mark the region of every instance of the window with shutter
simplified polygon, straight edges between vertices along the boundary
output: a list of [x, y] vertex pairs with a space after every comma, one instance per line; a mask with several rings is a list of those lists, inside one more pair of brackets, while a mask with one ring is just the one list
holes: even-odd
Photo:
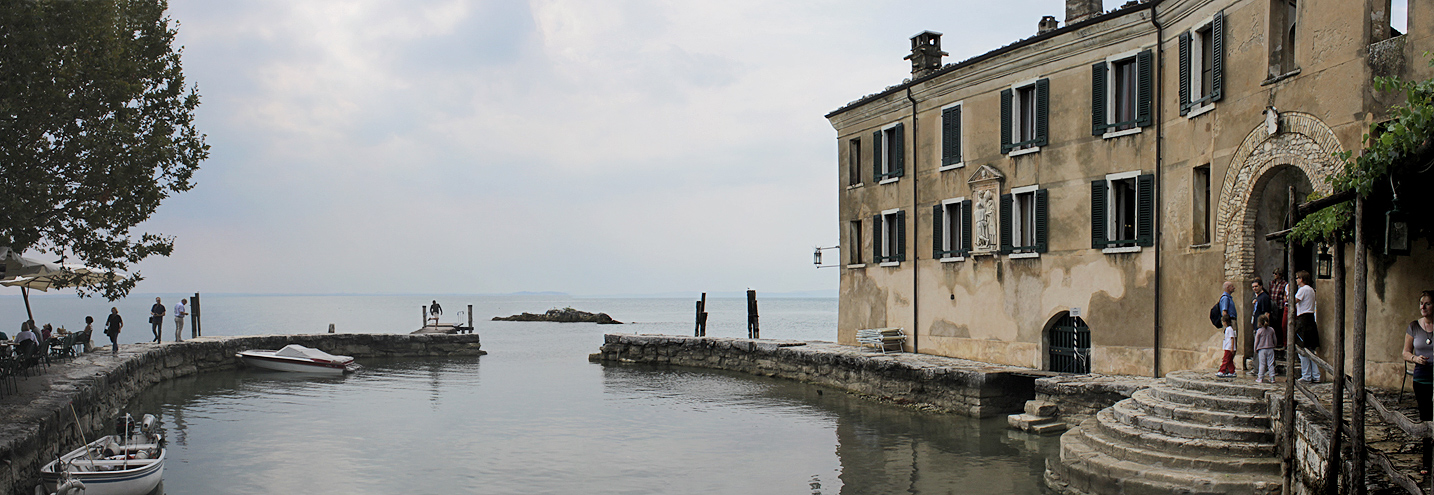
[[1012, 132], [1013, 106], [1012, 101], [1013, 97], [1013, 93], [1011, 89], [1004, 89], [1000, 92], [1001, 106], [1001, 153], [1005, 154], [1010, 152], [1012, 148]]
[[1153, 218], [1154, 208], [1154, 176], [1136, 171], [1106, 175], [1105, 179], [1092, 182], [1092, 248], [1102, 248], [1106, 253], [1138, 252], [1142, 246], [1153, 246], [1154, 232]]
[[1106, 227], [1109, 219], [1106, 212], [1107, 192], [1107, 182], [1103, 179], [1091, 181], [1091, 229], [1092, 249], [1104, 249], [1107, 244]]
[[873, 245], [873, 262], [879, 264], [885, 262], [885, 251], [887, 235], [887, 227], [884, 219], [884, 215], [879, 214], [874, 216], [872, 220], [873, 238], [872, 247]]
[[1202, 24], [1180, 35], [1180, 85], [1181, 115], [1191, 118], [1202, 114], [1213, 108], [1213, 103], [1221, 100], [1223, 92], [1224, 44], [1224, 18], [1222, 10]]
[[1002, 103], [1002, 145], [1003, 153], [1009, 153], [1013, 156], [1021, 154], [1039, 151], [1039, 147], [1048, 144], [1049, 79], [1037, 79], [1032, 81], [1015, 85], [1001, 93]]
[[849, 222], [848, 237], [848, 242], [845, 248], [845, 252], [849, 253], [849, 264], [854, 265], [859, 265], [863, 263], [862, 255], [863, 249], [863, 235], [861, 225], [861, 220], [852, 220]]
[[963, 165], [961, 145], [961, 126], [962, 104], [958, 102], [943, 108], [941, 113], [942, 119], [941, 129], [942, 135], [942, 146], [941, 151], [942, 161], [940, 170], [947, 170], [961, 167]]
[[895, 250], [894, 261], [901, 262], [906, 260], [906, 232], [905, 211], [897, 211], [895, 215]]
[[875, 250], [877, 254], [875, 261], [885, 266], [894, 266], [898, 263], [905, 260], [905, 211], [897, 209], [884, 211], [873, 218], [877, 230], [874, 242], [877, 246]]
[[1102, 136], [1107, 139], [1140, 132], [1139, 128], [1152, 125], [1153, 79], [1153, 51], [1143, 50], [1112, 56], [1092, 66], [1092, 134]]
[[848, 140], [847, 160], [848, 164], [849, 182], [849, 186], [854, 186], [861, 185], [863, 181], [860, 164], [861, 162], [861, 142], [859, 138], [853, 138]]
[[1003, 248], [1014, 258], [1037, 256], [1044, 249], [1045, 217], [1043, 198], [1046, 193], [1036, 185], [1022, 187], [1013, 188], [1011, 193], [1002, 197], [1002, 213], [1003, 221], [1009, 219], [1008, 226], [1003, 224], [1002, 233], [1010, 232], [1003, 240]]
[[968, 244], [969, 214], [963, 205], [970, 203], [962, 198], [946, 199], [933, 207], [933, 257], [945, 261], [959, 261], [967, 255], [968, 248], [963, 247]]
[[1008, 254], [1012, 252], [1012, 216], [1011, 212], [1012, 206], [1012, 194], [1003, 194], [1000, 198], [1000, 254]]
[[964, 200], [960, 202], [961, 214], [961, 235], [960, 254], [962, 257], [970, 254], [972, 247], [972, 200]]
[[904, 175], [904, 126], [900, 123], [893, 123], [873, 134], [873, 163], [874, 177], [878, 183], [889, 183]]

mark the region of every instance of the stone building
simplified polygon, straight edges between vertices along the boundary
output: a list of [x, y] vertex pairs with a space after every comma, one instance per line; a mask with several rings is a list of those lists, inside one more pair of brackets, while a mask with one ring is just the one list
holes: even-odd
[[[1325, 179], [1342, 164], [1334, 153], [1362, 148], [1362, 135], [1400, 98], [1374, 90], [1374, 76], [1431, 77], [1423, 52], [1434, 48], [1434, 0], [1407, 0], [1409, 33], [1390, 28], [1390, 0], [1297, 2], [1293, 0], [1136, 0], [1105, 13], [1099, 0], [1066, 0], [1064, 26], [1051, 17], [1039, 19], [1033, 36], [958, 63], [942, 63], [941, 34], [928, 31], [912, 37], [911, 78], [827, 114], [838, 135], [841, 265], [839, 341], [854, 344], [857, 329], [900, 326], [909, 333], [906, 350], [1035, 368], [1153, 376], [1184, 369], [1212, 369], [1219, 363], [1221, 334], [1207, 318], [1225, 280], [1236, 282], [1245, 352], [1249, 352], [1251, 280], [1284, 264], [1285, 246], [1264, 236], [1284, 228], [1289, 186], [1297, 189], [1301, 203], [1310, 191], [1329, 192]], [[1368, 350], [1370, 384], [1398, 386], [1404, 368], [1399, 353], [1405, 324], [1418, 317], [1417, 293], [1433, 286], [1434, 261], [1424, 240], [1409, 255], [1370, 265]], [[1331, 340], [1332, 291], [1318, 292], [1323, 341]], [[1295, 246], [1296, 270], [1313, 270], [1318, 246]]]

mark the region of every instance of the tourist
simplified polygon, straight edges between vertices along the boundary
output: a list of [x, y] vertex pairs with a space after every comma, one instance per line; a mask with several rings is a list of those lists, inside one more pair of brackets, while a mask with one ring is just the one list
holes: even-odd
[[92, 347], [92, 325], [94, 321], [93, 316], [85, 316], [85, 326], [81, 333], [77, 337], [77, 343], [82, 344], [83, 346], [84, 352], [90, 352]]
[[1235, 353], [1235, 346], [1236, 332], [1233, 326], [1234, 319], [1229, 316], [1222, 316], [1222, 322], [1225, 326], [1223, 344], [1223, 356], [1220, 367], [1217, 371], [1216, 376], [1222, 378], [1231, 378], [1236, 376], [1233, 360]]
[[1285, 279], [1285, 269], [1276, 267], [1272, 272], [1272, 279], [1269, 285], [1269, 290], [1271, 297], [1272, 326], [1276, 331], [1277, 347], [1284, 348], [1286, 335], [1286, 323], [1285, 318], [1288, 294], [1287, 289], [1287, 283]]
[[[1301, 347], [1312, 353], [1320, 348], [1319, 335], [1315, 317], [1316, 306], [1315, 299], [1315, 291], [1309, 284], [1310, 274], [1306, 271], [1302, 270], [1296, 273], [1295, 280], [1298, 288], [1294, 295], [1296, 343]], [[1301, 354], [1300, 356], [1301, 374], [1300, 381], [1305, 381], [1311, 383], [1319, 383], [1321, 378], [1319, 368], [1313, 361]]]
[[[176, 332], [175, 342], [182, 342], [182, 331], [184, 327], [184, 319], [187, 314], [187, 309], [186, 307], [187, 299], [181, 299], [180, 303], [177, 303], [174, 309], [174, 316]], [[191, 335], [192, 338], [195, 335]]]
[[1264, 290], [1263, 283], [1260, 277], [1255, 277], [1252, 282], [1251, 286], [1254, 296], [1252, 303], [1251, 323], [1259, 328], [1258, 319], [1261, 315], [1267, 315], [1271, 313], [1272, 309], [1272, 301], [1269, 292]]
[[48, 323], [43, 326], [41, 331], [39, 335], [40, 337], [39, 343], [47, 343], [52, 338], [53, 334], [53, 328], [51, 324]]
[[159, 297], [155, 297], [155, 303], [151, 309], [151, 314], [150, 321], [154, 338], [153, 342], [157, 343], [162, 341], [161, 334], [163, 316], [167, 312]]
[[[1425, 290], [1420, 294], [1419, 303], [1420, 318], [1411, 322], [1406, 330], [1402, 354], [1404, 362], [1415, 363], [1412, 379], [1412, 386], [1417, 405], [1420, 423], [1434, 419], [1434, 408], [1431, 408], [1431, 392], [1434, 392], [1434, 375], [1431, 371], [1430, 363], [1434, 358], [1434, 336], [1430, 336], [1434, 329], [1434, 291]], [[1434, 442], [1427, 437], [1422, 440], [1422, 462], [1421, 475], [1427, 475], [1430, 469], [1431, 451], [1434, 447]]]
[[15, 336], [15, 343], [19, 343], [28, 340], [32, 341], [39, 345], [38, 337], [33, 330], [33, 321], [28, 321], [22, 323], [20, 332]]
[[[1218, 302], [1218, 306], [1221, 312], [1222, 316], [1229, 317], [1233, 322], [1237, 317], [1237, 311], [1232, 294], [1235, 289], [1234, 283], [1226, 280], [1223, 284], [1223, 291]], [[1230, 324], [1225, 322], [1224, 327]]]
[[1275, 370], [1274, 366], [1274, 352], [1277, 342], [1274, 328], [1270, 326], [1270, 313], [1259, 315], [1256, 323], [1257, 327], [1254, 336], [1254, 346], [1257, 356], [1256, 376], [1257, 375], [1256, 383], [1262, 383], [1264, 377], [1268, 377], [1268, 383], [1274, 383]]
[[104, 332], [110, 338], [112, 345], [112, 355], [117, 356], [118, 344], [118, 336], [121, 331], [123, 324], [122, 318], [119, 313], [117, 307], [112, 307], [112, 312], [109, 316], [106, 323], [106, 328]]
[[439, 317], [442, 313], [442, 309], [440, 305], [434, 299], [429, 309], [430, 318], [435, 326], [438, 324]]

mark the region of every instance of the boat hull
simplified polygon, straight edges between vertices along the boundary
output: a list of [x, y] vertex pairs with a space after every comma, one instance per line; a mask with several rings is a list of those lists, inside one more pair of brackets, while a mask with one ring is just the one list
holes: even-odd
[[[86, 495], [144, 495], [153, 492], [163, 479], [165, 449], [159, 449], [158, 457], [153, 459], [138, 459], [126, 461], [93, 460], [83, 458], [90, 445], [71, 452], [63, 457], [72, 465], [68, 475], [84, 483]], [[56, 462], [52, 462], [41, 468], [41, 478], [47, 493], [55, 492], [64, 475], [56, 470]], [[96, 446], [113, 436], [107, 436], [90, 444]], [[114, 469], [102, 472], [95, 469]]]
[[346, 362], [326, 362], [261, 354], [254, 351], [246, 351], [236, 354], [246, 366], [277, 371], [340, 375], [358, 370], [358, 366], [350, 360]]

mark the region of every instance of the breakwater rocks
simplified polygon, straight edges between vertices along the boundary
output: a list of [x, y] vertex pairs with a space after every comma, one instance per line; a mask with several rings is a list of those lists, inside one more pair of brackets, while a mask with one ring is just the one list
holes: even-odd
[[905, 404], [922, 404], [938, 410], [985, 418], [1022, 410], [1025, 401], [1034, 398], [1034, 380], [1041, 375], [1035, 370], [929, 355], [900, 353], [882, 354], [864, 348], [831, 343], [731, 338], [608, 334], [600, 351], [590, 356], [591, 361], [614, 363], [641, 363], [712, 368], [803, 381]]
[[491, 321], [536, 321], [570, 323], [581, 322], [587, 322], [601, 324], [622, 324], [622, 322], [615, 320], [605, 313], [591, 313], [568, 308], [552, 309], [542, 314], [524, 313], [507, 317], [493, 317]]
[[[1, 388], [0, 403], [0, 494], [31, 495], [39, 479], [39, 468], [58, 454], [82, 444], [81, 434], [90, 439], [109, 430], [116, 413], [123, 410], [128, 401], [150, 386], [169, 379], [201, 372], [232, 369], [240, 365], [235, 353], [248, 349], [278, 349], [288, 344], [298, 344], [356, 358], [440, 356], [474, 356], [483, 354], [478, 335], [336, 334], [233, 337], [203, 337], [179, 343], [121, 345], [119, 356], [111, 356], [108, 346], [69, 360], [57, 361], [33, 376], [16, 378], [17, 389]], [[135, 414], [154, 411], [129, 411]]]

